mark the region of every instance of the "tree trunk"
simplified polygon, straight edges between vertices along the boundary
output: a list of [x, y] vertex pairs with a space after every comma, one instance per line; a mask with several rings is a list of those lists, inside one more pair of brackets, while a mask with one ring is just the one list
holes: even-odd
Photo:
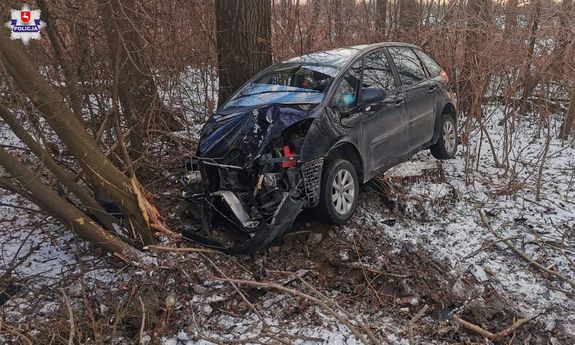
[[420, 17], [419, 8], [417, 0], [403, 0], [399, 2], [399, 22], [400, 30], [404, 33], [410, 33], [414, 31], [419, 27]]
[[508, 0], [507, 5], [506, 3], [506, 8], [505, 23], [506, 21], [505, 33], [508, 34], [516, 29], [517, 25], [517, 10], [518, 0]]
[[69, 95], [71, 107], [74, 113], [81, 123], [84, 123], [81, 107], [82, 107], [82, 99], [77, 87], [78, 83], [78, 79], [71, 61], [65, 53], [63, 48], [60, 43], [59, 35], [55, 23], [47, 6], [45, 0], [38, 0], [37, 3], [39, 8], [42, 12], [45, 22], [50, 23], [46, 28], [49, 40], [51, 44], [56, 59], [62, 70], [65, 79], [66, 87]]
[[385, 36], [386, 29], [387, 7], [387, 0], [374, 0], [376, 1], [375, 5], [376, 19], [375, 24], [376, 22], [376, 30], [379, 34], [379, 35], [382, 40]]
[[334, 24], [333, 41], [338, 43], [341, 39], [342, 31], [343, 27], [342, 18], [342, 0], [332, 0], [333, 6], [334, 20]]
[[130, 146], [130, 155], [132, 159], [138, 159], [145, 151], [145, 140], [149, 129], [174, 131], [180, 129], [176, 119], [165, 110], [159, 95], [157, 87], [152, 74], [151, 64], [145, 54], [147, 44], [143, 37], [143, 24], [140, 16], [133, 16], [134, 12], [141, 11], [135, 0], [99, 0], [99, 8], [105, 30], [112, 67], [119, 58], [121, 68], [117, 77], [119, 96], [123, 115], [127, 123], [132, 129], [129, 136]]
[[271, 0], [244, 0], [240, 1], [230, 0], [215, 0], [219, 81], [219, 105], [224, 102], [253, 75], [271, 64], [272, 60], [271, 49]]
[[464, 59], [459, 80], [459, 96], [460, 108], [472, 116], [480, 116], [482, 100], [485, 95], [476, 93], [482, 90], [485, 80], [485, 71], [480, 70], [482, 66], [480, 62], [482, 59], [481, 55], [488, 38], [487, 33], [490, 25], [492, 0], [468, 0], [466, 7], [467, 29], [465, 33], [465, 42]]
[[77, 208], [58, 196], [56, 192], [46, 186], [32, 171], [2, 148], [0, 148], [0, 165], [20, 183], [32, 196], [33, 202], [53, 216], [63, 224], [69, 227], [82, 238], [95, 243], [108, 251], [118, 253], [130, 260], [136, 260], [139, 252], [129, 245], [122, 241], [99, 226], [81, 211]]
[[320, 17], [321, 5], [321, 0], [312, 0], [312, 17], [310, 25], [309, 25], [306, 37], [306, 51], [309, 52], [312, 50], [313, 45], [317, 40], [317, 35], [316, 31], [318, 26], [318, 22]]
[[[563, 59], [571, 39], [570, 30], [572, 4], [572, 0], [563, 0], [560, 15], [560, 28], [558, 31], [558, 37], [556, 41], [556, 46], [549, 63], [541, 68], [537, 68], [535, 74], [531, 75], [528, 69], [525, 74], [523, 93], [521, 97], [522, 110], [526, 109], [525, 104], [540, 82], [550, 75], [561, 75], [563, 64]], [[530, 54], [532, 57], [536, 38], [534, 34], [538, 28], [541, 14], [540, 13], [542, 4], [540, 0], [536, 0], [535, 5], [536, 16], [537, 22], [534, 21], [533, 26], [537, 25], [532, 33], [530, 44]]]
[[82, 205], [78, 206], [87, 207], [106, 228], [111, 231], [114, 230], [113, 223], [115, 223], [112, 216], [108, 215], [106, 212], [90, 194], [83, 188], [77, 184], [64, 168], [57, 164], [51, 156], [26, 130], [19, 122], [17, 118], [6, 108], [0, 104], [0, 116], [11, 129], [14, 134], [31, 150], [54, 175], [58, 180], [63, 185], [78, 198]]
[[563, 122], [561, 126], [560, 131], [559, 137], [563, 140], [567, 140], [572, 130], [575, 119], [575, 82], [571, 88], [570, 103], [569, 108], [566, 114]]
[[9, 38], [7, 29], [0, 29], [0, 59], [15, 82], [40, 111], [48, 123], [78, 162], [91, 183], [106, 192], [112, 200], [118, 203], [124, 212], [134, 223], [134, 227], [140, 241], [145, 244], [151, 244], [155, 242], [151, 226], [161, 226], [161, 224], [154, 224], [155, 219], [161, 223], [157, 214], [149, 202], [142, 197], [144, 194], [136, 180], [128, 178], [107, 159], [92, 137], [67, 107], [63, 97], [39, 74], [38, 69], [29, 59], [19, 43], [13, 41]]
[[520, 106], [524, 109], [527, 98], [529, 97], [537, 85], [540, 79], [540, 73], [536, 73], [535, 77], [531, 73], [531, 69], [533, 61], [535, 47], [541, 14], [541, 0], [536, 0], [533, 4], [531, 29], [530, 33], [528, 51], [528, 55], [522, 73], [523, 83], [523, 92], [521, 98]]

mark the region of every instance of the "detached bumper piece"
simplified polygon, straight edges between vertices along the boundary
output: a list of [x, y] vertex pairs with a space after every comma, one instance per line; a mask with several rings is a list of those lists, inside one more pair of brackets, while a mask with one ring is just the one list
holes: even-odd
[[296, 155], [285, 149], [283, 158], [263, 158], [260, 164], [278, 167], [274, 169], [244, 169], [240, 167], [196, 160], [186, 163], [187, 172], [183, 180], [187, 187], [182, 196], [190, 203], [192, 209], [201, 211], [196, 220], [198, 225], [186, 228], [181, 231], [184, 238], [221, 251], [228, 254], [237, 255], [249, 254], [265, 248], [289, 229], [303, 208], [316, 205], [319, 189], [319, 178], [323, 161], [312, 161], [308, 164], [299, 164]]
[[265, 248], [290, 228], [302, 208], [304, 200], [295, 200], [288, 195], [285, 196], [271, 221], [259, 223], [253, 228], [249, 228], [251, 232], [249, 237], [246, 241], [234, 246], [228, 246], [210, 236], [211, 231], [206, 232], [205, 229], [201, 232], [196, 229], [188, 228], [182, 230], [182, 236], [189, 240], [221, 251], [227, 254], [236, 255], [249, 254]]

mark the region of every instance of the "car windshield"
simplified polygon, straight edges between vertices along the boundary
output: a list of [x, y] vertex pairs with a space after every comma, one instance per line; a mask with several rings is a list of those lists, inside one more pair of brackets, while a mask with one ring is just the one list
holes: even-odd
[[228, 109], [238, 107], [253, 106], [272, 103], [291, 104], [317, 104], [321, 102], [325, 96], [325, 92], [339, 71], [337, 67], [326, 65], [306, 65], [282, 64], [271, 70], [245, 86], [221, 108]]

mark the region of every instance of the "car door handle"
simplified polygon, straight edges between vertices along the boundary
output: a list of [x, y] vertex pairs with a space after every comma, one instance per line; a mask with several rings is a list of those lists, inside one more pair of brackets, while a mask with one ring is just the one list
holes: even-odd
[[437, 85], [432, 85], [434, 86], [430, 86], [429, 89], [429, 93], [434, 93], [437, 89], [438, 88]]
[[405, 99], [403, 98], [397, 98], [395, 101], [395, 106], [398, 107], [404, 104], [405, 103]]

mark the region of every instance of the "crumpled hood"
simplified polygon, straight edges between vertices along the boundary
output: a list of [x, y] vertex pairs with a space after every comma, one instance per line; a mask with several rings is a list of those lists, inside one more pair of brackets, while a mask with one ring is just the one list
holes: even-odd
[[197, 156], [204, 158], [211, 158], [222, 164], [232, 164], [232, 160], [240, 157], [240, 165], [244, 167], [250, 166], [263, 152], [271, 141], [285, 129], [290, 126], [307, 118], [313, 117], [313, 112], [309, 106], [289, 106], [272, 104], [215, 113], [202, 128]]

